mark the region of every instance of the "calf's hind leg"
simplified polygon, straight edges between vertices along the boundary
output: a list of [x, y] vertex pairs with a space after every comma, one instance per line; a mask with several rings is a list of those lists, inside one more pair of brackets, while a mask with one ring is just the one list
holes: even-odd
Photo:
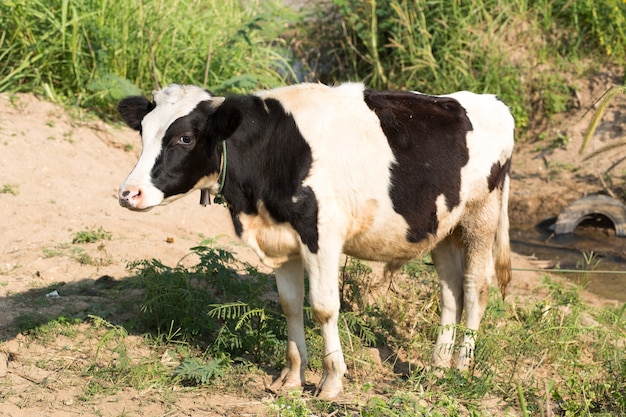
[[463, 370], [467, 369], [473, 365], [475, 349], [475, 339], [488, 302], [491, 281], [495, 273], [493, 254], [493, 246], [497, 228], [499, 205], [499, 200], [493, 192], [491, 197], [484, 205], [477, 208], [471, 217], [473, 222], [462, 227], [465, 246], [463, 291], [464, 307], [466, 319], [466, 329], [461, 342], [456, 365], [458, 369]]
[[464, 250], [458, 231], [445, 238], [436, 248], [430, 252], [439, 278], [440, 286], [440, 298], [441, 310], [440, 325], [433, 353], [432, 363], [436, 367], [450, 368], [451, 364], [457, 327], [461, 319], [463, 308], [463, 258]]

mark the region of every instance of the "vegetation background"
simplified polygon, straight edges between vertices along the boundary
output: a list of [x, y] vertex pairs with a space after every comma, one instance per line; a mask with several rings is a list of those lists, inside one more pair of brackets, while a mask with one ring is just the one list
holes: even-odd
[[[277, 1], [179, 0], [145, 2], [138, 0], [1, 0], [0, 5], [0, 93], [28, 92], [114, 121], [116, 101], [129, 94], [145, 94], [170, 82], [200, 84], [220, 94], [252, 91], [300, 81], [363, 81], [373, 88], [412, 89], [436, 94], [463, 89], [499, 94], [511, 107], [518, 123], [518, 140], [526, 141], [526, 133], [568, 110], [576, 100], [571, 80], [589, 76], [604, 66], [623, 74], [626, 62], [626, 3], [622, 0], [471, 0], [334, 0], [296, 9]], [[436, 280], [427, 259], [408, 265], [397, 283], [399, 291], [376, 302], [369, 298], [370, 266], [349, 258], [342, 270], [343, 288], [342, 335], [352, 370], [345, 403], [328, 403], [298, 396], [274, 398], [261, 413], [278, 416], [339, 415], [379, 416], [516, 415], [611, 416], [626, 415], [625, 307], [594, 308], [581, 300], [580, 289], [545, 280], [542, 297], [522, 305], [492, 297], [481, 335], [476, 369], [470, 375], [451, 371], [438, 376], [427, 368], [438, 311]], [[191, 249], [192, 262], [171, 266], [152, 259], [129, 265], [130, 280], [106, 290], [116, 310], [105, 315], [95, 309], [86, 315], [18, 316], [13, 325], [35, 345], [44, 345], [58, 337], [77, 338], [87, 334], [97, 348], [90, 364], [76, 371], [90, 378], [79, 400], [87, 402], [120, 388], [203, 389], [208, 386], [247, 395], [235, 381], [277, 369], [283, 360], [285, 329], [278, 303], [266, 294], [274, 292], [272, 277], [238, 260], [211, 240]], [[72, 245], [105, 242], [112, 237], [104, 229], [78, 232]], [[307, 329], [311, 357], [320, 360], [321, 340], [311, 319]], [[140, 348], [150, 353], [138, 361], [131, 352], [130, 333], [144, 335]], [[368, 346], [397, 352], [377, 366], [368, 355]], [[385, 373], [384, 383], [370, 383], [370, 374]], [[3, 184], [1, 194], [18, 193], [10, 184]], [[583, 268], [593, 269], [593, 258], [584, 258]], [[81, 257], [77, 262], [102, 262], [106, 260]], [[9, 389], [1, 391], [0, 402], [12, 395]], [[312, 370], [320, 370], [320, 362], [311, 363]]]

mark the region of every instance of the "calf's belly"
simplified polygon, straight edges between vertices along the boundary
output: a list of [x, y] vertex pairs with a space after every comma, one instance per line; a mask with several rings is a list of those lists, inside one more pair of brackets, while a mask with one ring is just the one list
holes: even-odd
[[426, 239], [414, 243], [407, 240], [408, 229], [402, 233], [395, 233], [391, 231], [382, 231], [378, 233], [370, 233], [363, 235], [354, 237], [346, 241], [344, 245], [343, 252], [347, 255], [364, 260], [383, 262], [400, 261], [407, 261], [420, 256], [434, 247], [436, 240], [435, 236], [430, 236]]

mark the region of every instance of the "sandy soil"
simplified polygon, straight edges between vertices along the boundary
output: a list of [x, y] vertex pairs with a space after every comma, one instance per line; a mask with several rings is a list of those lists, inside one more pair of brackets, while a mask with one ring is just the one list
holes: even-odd
[[[19, 302], [19, 294], [43, 288], [58, 288], [60, 309], [78, 311], [89, 306], [90, 299], [65, 297], [62, 288], [69, 283], [92, 285], [104, 275], [119, 279], [129, 276], [126, 266], [129, 261], [156, 258], [172, 266], [205, 237], [225, 235], [219, 242], [230, 247], [240, 259], [256, 263], [255, 255], [236, 241], [227, 211], [219, 206], [201, 207], [198, 194], [146, 213], [135, 213], [121, 208], [117, 203], [116, 189], [135, 163], [141, 147], [137, 133], [118, 126], [112, 126], [28, 95], [0, 95], [0, 257], [0, 395], [0, 416], [144, 415], [263, 415], [263, 381], [257, 381], [256, 393], [244, 399], [208, 392], [174, 394], [173, 405], [150, 400], [150, 393], [125, 391], [89, 404], [77, 404], [75, 397], [84, 381], [64, 382], [63, 389], [41, 382], [55, 377], [56, 373], [34, 367], [37, 356], [48, 357], [63, 354], [57, 350], [33, 349], [11, 326], [15, 317], [53, 307], [27, 306]], [[617, 80], [617, 75], [606, 71], [578, 89], [572, 114], [539, 127], [548, 138], [563, 134], [568, 140], [557, 148], [538, 150], [539, 142], [528, 141], [518, 145], [514, 159], [511, 204], [511, 222], [529, 224], [557, 214], [570, 201], [603, 188], [595, 175], [610, 164], [617, 155], [592, 163], [583, 162], [577, 152], [589, 119], [584, 113], [609, 85]], [[619, 138], [626, 115], [626, 101], [619, 99], [611, 107], [600, 128], [594, 146]], [[537, 285], [539, 273], [515, 271], [510, 293], [522, 297]], [[100, 243], [80, 245], [81, 253], [71, 243], [76, 232], [101, 228], [112, 234], [112, 239]], [[514, 267], [527, 268], [538, 264], [524, 257], [514, 254]], [[587, 293], [593, 303], [612, 303]], [[81, 255], [91, 257], [92, 262], [86, 264], [79, 261]]]

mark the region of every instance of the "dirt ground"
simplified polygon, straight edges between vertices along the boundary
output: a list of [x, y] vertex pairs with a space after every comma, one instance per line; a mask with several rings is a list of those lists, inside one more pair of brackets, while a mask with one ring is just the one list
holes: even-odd
[[[0, 416], [147, 415], [262, 415], [264, 395], [261, 381], [256, 396], [241, 398], [204, 392], [176, 395], [175, 410], [166, 412], [163, 404], [149, 400], [150, 393], [125, 391], [88, 405], [76, 404], [75, 396], [84, 381], [67, 382], [62, 390], [41, 381], [55, 378], [55, 373], [35, 367], [37, 357], [52, 357], [61, 352], [26, 346], [23, 336], [14, 332], [12, 325], [15, 318], [26, 313], [87, 310], [92, 298], [64, 296], [64, 286], [78, 282], [92, 284], [104, 275], [120, 280], [130, 275], [126, 267], [129, 261], [156, 258], [172, 266], [204, 238], [223, 234], [220, 244], [229, 246], [240, 259], [257, 264], [255, 255], [236, 240], [226, 209], [216, 205], [203, 207], [198, 204], [199, 193], [146, 213], [135, 213], [119, 207], [116, 188], [136, 162], [140, 149], [138, 133], [119, 126], [112, 126], [29, 95], [13, 95], [0, 95], [0, 303], [0, 394]], [[533, 224], [555, 215], [570, 202], [586, 194], [603, 190], [597, 175], [621, 157], [617, 152], [593, 162], [583, 162], [577, 153], [591, 114], [584, 114], [611, 84], [621, 82], [621, 75], [606, 70], [578, 87], [572, 98], [574, 111], [535, 128], [546, 136], [542, 141], [528, 139], [518, 144], [514, 157], [510, 211], [512, 224]], [[621, 96], [610, 106], [591, 148], [620, 139], [626, 118], [626, 101]], [[50, 306], [27, 306], [19, 302], [19, 295], [39, 288], [57, 289], [60, 298]], [[523, 296], [538, 283], [539, 272], [515, 271], [510, 293], [514, 296]], [[98, 243], [81, 245], [79, 251], [71, 242], [76, 233], [100, 228], [110, 233], [113, 239]], [[517, 268], [535, 267], [539, 262], [514, 254], [513, 265]], [[585, 294], [591, 302], [603, 304], [616, 302]], [[621, 178], [626, 165], [618, 166], [611, 172], [615, 178]]]

